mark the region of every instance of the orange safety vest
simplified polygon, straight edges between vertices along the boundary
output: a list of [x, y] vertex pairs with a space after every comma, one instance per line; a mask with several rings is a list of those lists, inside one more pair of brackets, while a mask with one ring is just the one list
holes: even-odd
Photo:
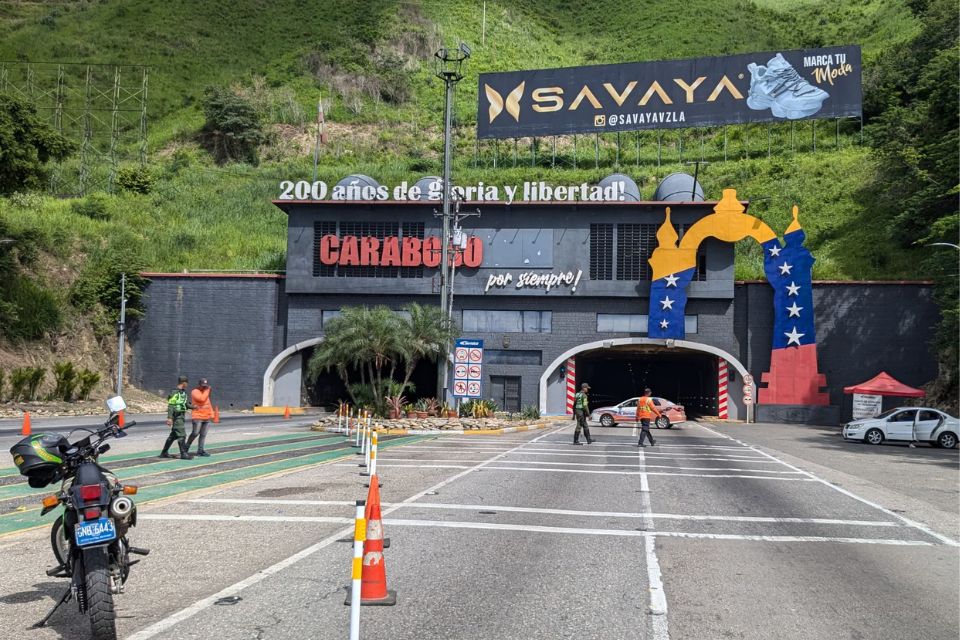
[[649, 396], [643, 396], [638, 400], [637, 415], [637, 419], [652, 419], [653, 414], [660, 415], [660, 413], [656, 408], [652, 400]]
[[212, 420], [214, 414], [212, 405], [210, 401], [210, 396], [211, 390], [208, 386], [205, 390], [198, 388], [193, 389], [191, 393], [191, 403], [194, 407], [191, 418], [192, 420], [205, 421]]

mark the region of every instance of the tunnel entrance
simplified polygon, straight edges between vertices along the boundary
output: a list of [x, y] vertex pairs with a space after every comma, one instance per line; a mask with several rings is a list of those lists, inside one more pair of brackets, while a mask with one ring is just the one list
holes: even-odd
[[576, 355], [577, 389], [583, 381], [591, 385], [591, 407], [599, 407], [618, 403], [628, 398], [642, 395], [644, 387], [649, 386], [655, 395], [684, 406], [688, 417], [694, 419], [706, 415], [716, 416], [718, 412], [718, 384], [717, 359], [714, 355], [697, 351], [648, 345], [627, 345], [582, 352]]

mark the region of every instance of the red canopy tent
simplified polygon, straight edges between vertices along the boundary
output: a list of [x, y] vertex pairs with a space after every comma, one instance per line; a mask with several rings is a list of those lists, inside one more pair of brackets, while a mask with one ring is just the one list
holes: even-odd
[[844, 393], [851, 394], [855, 393], [860, 394], [906, 397], [921, 397], [925, 396], [925, 391], [903, 384], [885, 372], [881, 372], [880, 374], [865, 382], [856, 385], [844, 387]]

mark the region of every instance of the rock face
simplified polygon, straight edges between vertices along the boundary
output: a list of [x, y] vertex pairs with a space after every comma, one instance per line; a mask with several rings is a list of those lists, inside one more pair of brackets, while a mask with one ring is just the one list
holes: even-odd
[[[374, 426], [391, 429], [426, 430], [463, 430], [496, 429], [529, 425], [539, 422], [538, 420], [510, 420], [502, 418], [432, 418], [417, 419], [419, 418], [373, 421]], [[337, 427], [337, 416], [327, 416], [317, 421], [312, 428], [318, 430]]]

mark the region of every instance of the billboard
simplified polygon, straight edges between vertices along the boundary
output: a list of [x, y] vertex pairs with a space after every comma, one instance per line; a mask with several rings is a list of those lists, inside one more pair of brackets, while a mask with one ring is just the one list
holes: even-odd
[[480, 74], [477, 130], [479, 138], [506, 138], [690, 127], [823, 118], [862, 116], [860, 46], [844, 46], [813, 49], [767, 52], [677, 60]]

